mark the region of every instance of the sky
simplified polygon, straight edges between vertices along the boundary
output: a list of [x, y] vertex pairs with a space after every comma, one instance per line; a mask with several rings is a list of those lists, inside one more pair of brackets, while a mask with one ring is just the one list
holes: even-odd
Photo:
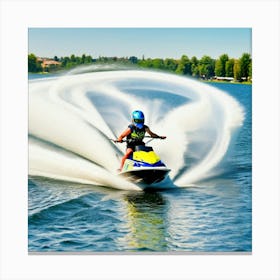
[[230, 58], [240, 58], [244, 52], [251, 54], [251, 28], [29, 28], [28, 33], [28, 52], [41, 57], [61, 57], [73, 55], [80, 56], [83, 54], [90, 55], [94, 58], [101, 56], [108, 56], [127, 57], [132, 56], [150, 58], [173, 58], [177, 59], [186, 54], [189, 58], [195, 56], [199, 59], [204, 55], [208, 55], [213, 58], [217, 58], [223, 54], [228, 54]]

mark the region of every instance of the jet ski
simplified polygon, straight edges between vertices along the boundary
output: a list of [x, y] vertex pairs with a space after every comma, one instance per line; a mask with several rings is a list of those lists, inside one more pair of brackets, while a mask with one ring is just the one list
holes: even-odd
[[152, 147], [144, 145], [140, 145], [135, 147], [135, 151], [131, 154], [130, 158], [126, 159], [124, 163], [123, 167], [119, 174], [127, 179], [136, 183], [142, 183], [150, 185], [156, 183], [163, 181], [167, 176], [170, 171], [166, 166], [161, 160], [159, 156], [155, 153]]

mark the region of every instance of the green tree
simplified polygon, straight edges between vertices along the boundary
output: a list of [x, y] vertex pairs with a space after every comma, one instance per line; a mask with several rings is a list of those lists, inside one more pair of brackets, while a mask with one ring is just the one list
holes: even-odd
[[73, 53], [70, 57], [70, 61], [73, 63], [77, 62], [76, 61], [76, 58], [74, 54]]
[[252, 59], [249, 65], [249, 79], [252, 80]]
[[228, 55], [226, 54], [224, 54], [220, 56], [219, 59], [216, 60], [215, 67], [215, 75], [218, 76], [225, 77], [226, 75], [226, 63], [229, 59]]
[[209, 79], [211, 77], [213, 77], [215, 73], [214, 74], [215, 64], [215, 60], [208, 56], [204, 55], [199, 62], [198, 68], [200, 76]]
[[240, 61], [237, 59], [234, 61], [234, 69], [233, 67], [234, 73], [234, 78], [236, 81], [240, 81], [242, 76], [241, 73]]
[[86, 56], [84, 60], [85, 65], [86, 64], [89, 64], [93, 62], [93, 60], [91, 56], [89, 55], [90, 56]]
[[148, 59], [138, 61], [138, 65], [142, 67], [148, 68], [152, 68], [153, 67], [153, 63], [152, 59], [148, 58]]
[[225, 76], [228, 77], [234, 77], [234, 59], [230, 59], [226, 62], [225, 69]]
[[62, 67], [67, 67], [68, 63], [70, 62], [70, 58], [68, 57], [62, 57], [60, 60], [62, 64], [61, 63]]
[[86, 56], [87, 55], [83, 54], [81, 60], [82, 64], [86, 63], [85, 62]]
[[170, 58], [166, 58], [164, 61], [164, 68], [167, 70], [171, 71], [175, 71], [177, 68], [178, 64], [176, 60]]
[[164, 63], [163, 59], [157, 58], [152, 60], [152, 64], [153, 68], [160, 69], [164, 69]]
[[138, 58], [134, 56], [130, 56], [132, 57], [129, 57], [129, 61], [133, 64], [137, 64], [138, 60]]
[[73, 62], [77, 65], [82, 64], [82, 58], [77, 56], [76, 58], [75, 56], [75, 62]]
[[240, 59], [240, 69], [242, 79], [243, 77], [247, 80], [249, 76], [249, 69], [251, 61], [251, 57], [250, 54], [246, 53], [244, 53]]
[[191, 62], [188, 57], [189, 56], [183, 55], [180, 60], [178, 66], [176, 70], [176, 73], [186, 75], [191, 75], [192, 71], [191, 73]]
[[197, 77], [199, 77], [199, 71], [198, 64], [199, 66], [199, 61], [194, 55], [191, 59], [191, 70], [192, 76]]
[[217, 76], [224, 77], [223, 72], [223, 67], [222, 63], [220, 59], [218, 59], [217, 61], [216, 59], [215, 66], [215, 75]]
[[28, 72], [38, 72], [42, 71], [42, 67], [36, 56], [32, 53], [28, 55]]

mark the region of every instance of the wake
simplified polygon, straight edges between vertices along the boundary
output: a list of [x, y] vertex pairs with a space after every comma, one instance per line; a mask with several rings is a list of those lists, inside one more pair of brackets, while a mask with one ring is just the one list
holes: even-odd
[[117, 176], [115, 171], [118, 167], [120, 158], [125, 150], [125, 145], [116, 145], [108, 139], [117, 137], [127, 126], [130, 122], [130, 115], [133, 110], [142, 110], [145, 114], [145, 122], [155, 133], [167, 136], [167, 140], [154, 143], [154, 148], [168, 167], [172, 169], [170, 173], [170, 178], [176, 186], [184, 187], [209, 178], [216, 172], [215, 168], [221, 163], [229, 148], [239, 127], [242, 126], [244, 115], [242, 107], [234, 98], [219, 90], [200, 82], [187, 78], [164, 73], [133, 70], [114, 71], [72, 74], [52, 79], [29, 80], [29, 175], [34, 176], [40, 176], [80, 183], [101, 185], [119, 189], [139, 189], [138, 186]]

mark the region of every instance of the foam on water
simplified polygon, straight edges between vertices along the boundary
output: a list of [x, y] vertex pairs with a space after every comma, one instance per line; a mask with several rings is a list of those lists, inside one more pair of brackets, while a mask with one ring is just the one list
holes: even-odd
[[[153, 146], [167, 166], [172, 169], [170, 176], [176, 186], [187, 186], [212, 176], [214, 169], [222, 160], [229, 148], [237, 128], [241, 126], [243, 121], [243, 109], [235, 99], [220, 90], [197, 81], [187, 78], [165, 73], [131, 70], [122, 70], [68, 75], [53, 79], [30, 80], [29, 87], [29, 175], [43, 176], [75, 182], [102, 185], [120, 189], [139, 189], [138, 186], [117, 176], [115, 171], [119, 165], [120, 158], [125, 149], [125, 145], [116, 145], [107, 139], [117, 137], [127, 126], [130, 121], [130, 113], [136, 109], [144, 110], [147, 125], [158, 134], [168, 136], [165, 141], [154, 142]], [[179, 96], [188, 100], [179, 105], [172, 105], [172, 100]], [[165, 92], [165, 99], [153, 96], [152, 92]], [[150, 93], [151, 98], [135, 93], [135, 89]]]

